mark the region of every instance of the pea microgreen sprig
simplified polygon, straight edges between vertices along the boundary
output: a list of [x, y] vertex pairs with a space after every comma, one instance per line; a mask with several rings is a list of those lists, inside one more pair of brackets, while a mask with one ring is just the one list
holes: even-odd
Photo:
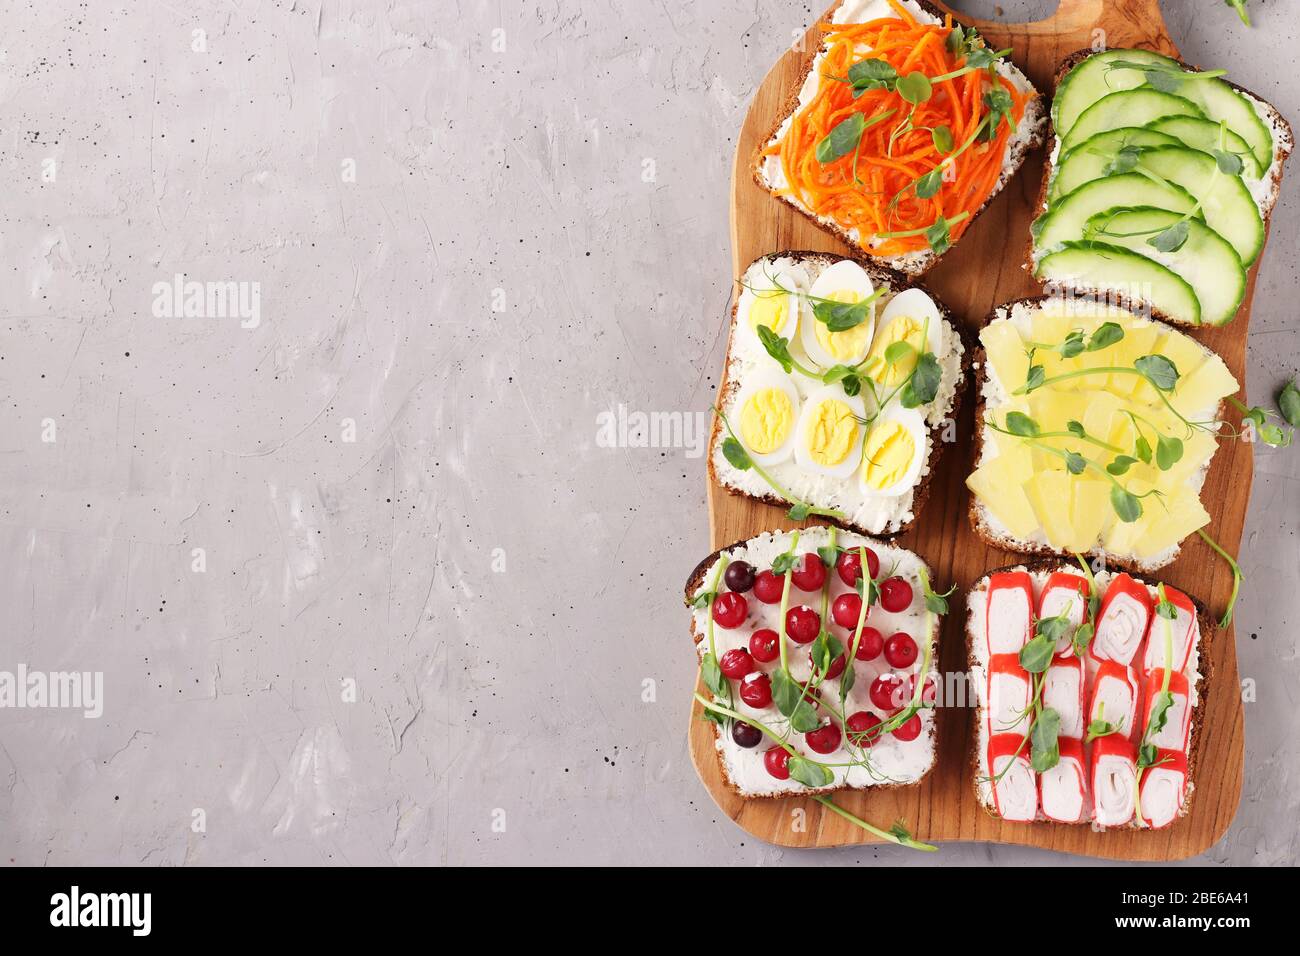
[[[1118, 59], [1109, 62], [1106, 66], [1106, 73], [1123, 70], [1141, 71], [1148, 85], [1162, 92], [1175, 93], [1179, 90], [1182, 82], [1212, 79], [1225, 76], [1228, 71], [1221, 69], [1193, 72], [1185, 71], [1175, 63], [1155, 63]], [[1227, 0], [1232, 5], [1245, 0]]]
[[[696, 599], [695, 606], [700, 608], [702, 600], [708, 612], [706, 633], [708, 645], [708, 649], [701, 661], [701, 678], [706, 686], [713, 694], [716, 702], [724, 704], [729, 708], [733, 706], [732, 688], [730, 683], [722, 673], [716, 652], [713, 611], [713, 605], [718, 593], [718, 587], [730, 558], [724, 551], [719, 557], [715, 565], [714, 574], [707, 590]], [[706, 719], [716, 719], [716, 713], [707, 709], [704, 712]]]

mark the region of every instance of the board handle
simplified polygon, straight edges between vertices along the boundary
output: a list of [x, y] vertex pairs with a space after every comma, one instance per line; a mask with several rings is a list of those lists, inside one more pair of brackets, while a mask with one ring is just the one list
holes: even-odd
[[1009, 40], [1019, 50], [1019, 45], [1033, 39], [1043, 38], [1050, 43], [1056, 43], [1063, 37], [1078, 37], [1072, 48], [1100, 43], [1109, 48], [1140, 47], [1176, 56], [1177, 50], [1170, 37], [1161, 12], [1159, 0], [1058, 0], [1057, 8], [1051, 16], [1043, 20], [1020, 23], [1003, 20], [979, 20], [971, 18], [952, 8], [951, 4], [940, 2], [936, 5], [976, 28], [986, 37]]

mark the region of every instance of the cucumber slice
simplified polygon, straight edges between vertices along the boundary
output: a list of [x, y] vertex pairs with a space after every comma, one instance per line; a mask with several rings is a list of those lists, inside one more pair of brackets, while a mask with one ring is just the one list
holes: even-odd
[[1118, 60], [1165, 65], [1174, 65], [1175, 61], [1165, 56], [1145, 50], [1118, 49], [1098, 53], [1084, 60], [1065, 76], [1058, 87], [1052, 104], [1051, 117], [1057, 138], [1063, 138], [1085, 110], [1098, 100], [1111, 93], [1144, 85], [1145, 75], [1137, 70], [1111, 69], [1109, 64]]
[[[1220, 173], [1214, 158], [1208, 154], [1184, 147], [1166, 147], [1143, 149], [1139, 161], [1139, 167], [1183, 188], [1199, 201], [1204, 221], [1232, 245], [1246, 267], [1254, 262], [1263, 246], [1265, 230], [1258, 206], [1240, 176]], [[1166, 209], [1163, 203], [1151, 203], [1138, 199], [1125, 205], [1152, 205]]]
[[1086, 182], [1106, 175], [1106, 168], [1124, 147], [1182, 146], [1182, 141], [1174, 136], [1142, 127], [1122, 127], [1100, 133], [1082, 142], [1068, 153], [1061, 156], [1049, 189], [1049, 203]]
[[1127, 249], [1099, 242], [1072, 241], [1065, 243], [1061, 249], [1043, 258], [1034, 273], [1042, 280], [1086, 291], [1118, 294], [1125, 305], [1136, 307], [1143, 303], [1149, 303], [1171, 318], [1191, 325], [1200, 324], [1200, 306], [1194, 290], [1184, 279], [1163, 265]]
[[1135, 89], [1111, 93], [1103, 97], [1085, 110], [1061, 141], [1061, 155], [1098, 133], [1121, 127], [1140, 126], [1167, 116], [1175, 115], [1203, 117], [1201, 110], [1189, 99], [1147, 87], [1140, 87]]
[[[1188, 147], [1211, 153], [1220, 146], [1220, 124], [1211, 120], [1187, 116], [1167, 116], [1148, 124], [1146, 129], [1175, 137]], [[1267, 169], [1261, 168], [1248, 143], [1236, 133], [1228, 128], [1225, 139], [1226, 149], [1241, 158], [1247, 174], [1253, 179], [1260, 179]]]
[[1231, 244], [1201, 222], [1190, 219], [1187, 241], [1175, 252], [1164, 254], [1150, 245], [1148, 239], [1182, 219], [1179, 214], [1150, 207], [1130, 207], [1109, 210], [1091, 217], [1084, 232], [1087, 238], [1128, 249], [1160, 263], [1184, 279], [1194, 290], [1200, 305], [1200, 322], [1209, 325], [1224, 325], [1234, 317], [1245, 293], [1247, 273]]
[[[1170, 210], [1180, 214], [1189, 213], [1196, 209], [1196, 199], [1186, 190], [1177, 185], [1157, 182], [1140, 173], [1133, 172], [1093, 180], [1064, 195], [1045, 213], [1036, 220], [1031, 228], [1036, 252], [1051, 252], [1063, 243], [1081, 239], [1089, 219], [1098, 213], [1121, 206], [1144, 205]], [[1202, 218], [1198, 211], [1196, 218]]]
[[1273, 163], [1275, 147], [1270, 130], [1249, 101], [1222, 79], [1181, 80], [1178, 87], [1179, 94], [1194, 103], [1209, 120], [1216, 123], [1225, 122], [1230, 130], [1240, 135], [1249, 146], [1259, 167], [1266, 171]]

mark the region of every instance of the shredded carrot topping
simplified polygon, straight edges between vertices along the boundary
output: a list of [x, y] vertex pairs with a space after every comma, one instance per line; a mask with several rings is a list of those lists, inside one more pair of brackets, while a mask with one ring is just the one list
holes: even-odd
[[[1005, 78], [987, 69], [976, 69], [948, 79], [934, 79], [964, 68], [966, 52], [952, 53], [947, 42], [953, 27], [950, 16], [943, 24], [918, 23], [905, 8], [889, 0], [897, 15], [859, 24], [821, 24], [827, 42], [813, 99], [797, 111], [784, 135], [764, 151], [764, 156], [778, 156], [787, 186], [779, 192], [848, 231], [857, 230], [860, 247], [876, 256], [891, 256], [929, 249], [929, 240], [922, 232], [942, 218], [949, 222], [952, 242], [958, 239], [997, 186], [1007, 145], [1034, 92], [1021, 92]], [[867, 59], [885, 59], [901, 78], [917, 70], [933, 81], [931, 96], [914, 105], [890, 85], [858, 93], [846, 78], [854, 64]], [[824, 163], [817, 158], [817, 147], [837, 125], [857, 112], [868, 124], [853, 151]], [[999, 121], [990, 140], [979, 128], [990, 111], [983, 97], [997, 87], [1011, 98], [1010, 119]], [[943, 165], [941, 188], [927, 199], [917, 195], [917, 180]], [[946, 125], [954, 144], [942, 153], [936, 148], [932, 130]], [[917, 231], [916, 235], [879, 237], [883, 234]], [[871, 124], [871, 119], [893, 110], [889, 117]]]

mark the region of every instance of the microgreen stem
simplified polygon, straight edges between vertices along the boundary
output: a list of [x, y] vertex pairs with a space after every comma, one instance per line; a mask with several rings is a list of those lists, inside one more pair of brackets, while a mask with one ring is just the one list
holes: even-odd
[[[922, 235], [928, 231], [931, 226], [921, 228], [896, 232], [882, 233], [875, 233], [876, 237], [888, 239], [897, 238], [903, 238]], [[965, 219], [969, 216], [969, 211], [964, 211], [947, 220], [950, 226]]]
[[927, 852], [937, 852], [938, 847], [907, 837], [903, 837], [875, 826], [861, 819], [838, 805], [828, 797], [813, 794], [813, 799], [833, 812], [864, 830], [884, 840], [909, 848]]
[[1219, 556], [1229, 564], [1233, 577], [1233, 584], [1226, 610], [1218, 623], [1220, 628], [1226, 628], [1231, 624], [1243, 577], [1242, 572], [1236, 560], [1229, 554], [1203, 529], [1198, 529], [1197, 533]]

